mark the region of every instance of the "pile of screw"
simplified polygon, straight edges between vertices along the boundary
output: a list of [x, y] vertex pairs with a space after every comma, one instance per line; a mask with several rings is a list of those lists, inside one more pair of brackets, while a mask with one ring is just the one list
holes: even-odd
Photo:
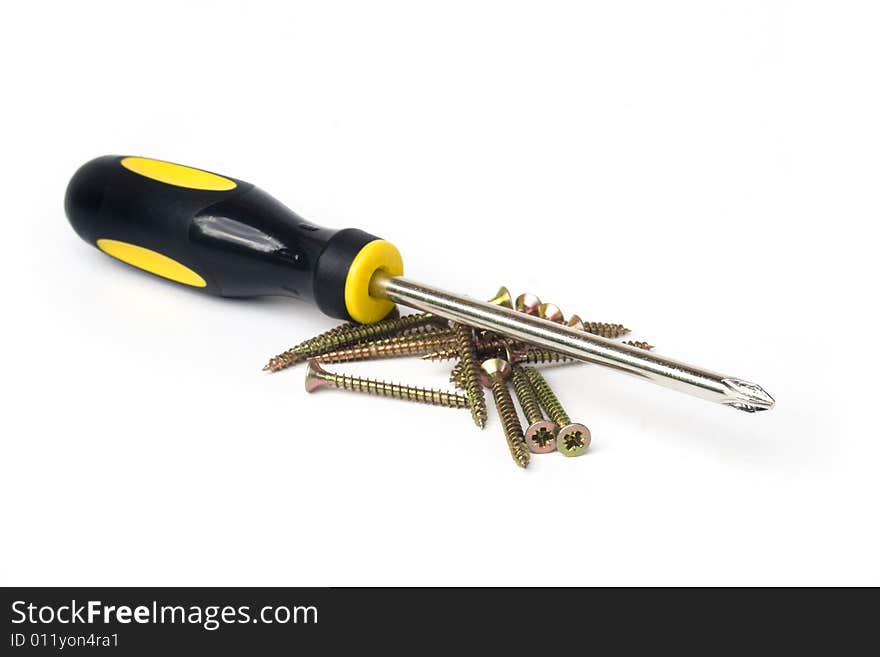
[[[538, 348], [489, 331], [480, 330], [427, 313], [395, 315], [370, 325], [346, 323], [305, 341], [270, 359], [263, 369], [272, 372], [281, 371], [304, 361], [308, 362], [305, 385], [307, 392], [327, 387], [454, 408], [468, 408], [475, 424], [482, 429], [489, 418], [483, 387], [491, 390], [509, 450], [515, 463], [525, 469], [532, 455], [557, 451], [568, 457], [584, 455], [591, 442], [591, 432], [585, 425], [572, 421], [541, 372], [533, 365], [580, 362], [559, 353]], [[380, 359], [413, 355], [432, 361], [457, 360], [449, 379], [461, 392], [445, 391], [391, 383], [325, 371], [320, 364]], [[502, 286], [490, 302], [611, 339], [621, 338], [630, 331], [621, 324], [582, 321], [576, 314], [566, 320], [558, 307], [528, 293], [522, 294], [513, 301], [508, 289]], [[528, 424], [524, 429], [507, 383], [511, 383], [520, 408]], [[629, 345], [644, 349], [653, 348], [647, 342], [625, 341]]]

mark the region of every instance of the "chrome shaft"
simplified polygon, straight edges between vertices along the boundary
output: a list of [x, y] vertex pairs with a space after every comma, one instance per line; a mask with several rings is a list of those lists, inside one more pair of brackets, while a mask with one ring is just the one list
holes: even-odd
[[775, 403], [772, 397], [757, 384], [705, 370], [569, 327], [414, 281], [379, 271], [371, 278], [370, 295], [483, 329], [490, 330], [511, 338], [553, 350], [583, 361], [609, 366], [666, 387], [748, 412], [771, 409]]

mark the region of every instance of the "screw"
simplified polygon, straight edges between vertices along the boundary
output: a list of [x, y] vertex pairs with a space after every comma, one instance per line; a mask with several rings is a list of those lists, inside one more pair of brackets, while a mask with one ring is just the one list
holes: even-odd
[[631, 331], [622, 324], [599, 322], [585, 322], [583, 330], [590, 333], [611, 339], [621, 337]]
[[456, 363], [450, 373], [449, 381], [453, 384], [459, 389], [464, 389], [464, 384], [461, 363]]
[[308, 363], [308, 368], [305, 380], [305, 390], [310, 393], [321, 387], [330, 387], [364, 393], [372, 395], [389, 397], [451, 408], [468, 408], [468, 401], [465, 396], [450, 392], [397, 384], [340, 374], [331, 373], [321, 368], [317, 360], [311, 359]]
[[[553, 321], [561, 321], [562, 313], [555, 314], [560, 309], [552, 304], [543, 304], [538, 296], [530, 293], [525, 293], [518, 296], [515, 303], [516, 310], [532, 315], [537, 315]], [[573, 315], [566, 324], [571, 327], [608, 338], [617, 338], [629, 333], [629, 329], [621, 324], [600, 322], [583, 322], [579, 316]], [[560, 318], [554, 319], [551, 314]]]
[[[509, 291], [507, 287], [501, 286], [493, 297], [487, 300], [487, 303], [503, 307], [513, 309], [513, 304], [512, 299]], [[487, 330], [481, 330], [477, 331], [477, 340], [488, 339], [492, 337], [498, 337], [497, 334]]]
[[533, 368], [524, 368], [526, 375], [548, 416], [560, 427], [557, 437], [557, 448], [564, 456], [579, 456], [585, 453], [591, 442], [591, 434], [588, 428], [582, 424], [572, 423], [558, 399], [540, 372]]
[[515, 350], [511, 352], [511, 362], [519, 364], [563, 363], [568, 363], [581, 362], [562, 353], [546, 350], [526, 347]]
[[522, 428], [506, 382], [511, 372], [511, 367], [509, 363], [502, 359], [495, 358], [484, 361], [481, 367], [481, 380], [486, 386], [491, 388], [496, 406], [512, 458], [521, 467], [526, 468], [530, 459], [530, 454], [525, 444]]
[[444, 320], [428, 313], [421, 313], [383, 320], [372, 324], [363, 325], [354, 323], [345, 324], [294, 347], [270, 359], [263, 369], [274, 372], [279, 371], [322, 353], [364, 341], [390, 336], [406, 330], [418, 329], [422, 331]]
[[[510, 345], [510, 341], [495, 334], [491, 334], [485, 337], [480, 337], [475, 340], [475, 346], [478, 355], [496, 352], [502, 352]], [[421, 357], [423, 360], [442, 361], [459, 358], [459, 352], [457, 347], [449, 347], [426, 354]]]
[[655, 347], [649, 343], [642, 341], [623, 341], [623, 344], [625, 344], [639, 348], [645, 350], [651, 350]]
[[529, 293], [523, 293], [516, 298], [515, 305], [515, 309], [520, 312], [523, 312], [530, 315], [538, 315], [538, 311], [541, 301], [536, 295]]
[[514, 365], [512, 369], [512, 382], [517, 397], [524, 414], [530, 424], [526, 429], [524, 435], [529, 450], [534, 453], [547, 453], [556, 450], [556, 433], [559, 427], [554, 423], [545, 419], [536, 394], [526, 375], [520, 366]]
[[267, 371], [278, 371], [308, 358], [308, 352], [330, 337], [336, 335], [359, 325], [355, 322], [346, 322], [305, 341], [298, 344], [284, 352], [273, 357], [262, 370]]
[[[504, 350], [501, 348], [507, 348], [506, 354], [511, 364], [533, 364], [556, 363], [581, 363], [577, 360], [558, 352], [529, 348], [523, 343], [511, 345], [499, 345], [497, 350]], [[460, 389], [464, 388], [462, 364], [457, 363], [450, 372], [449, 381]], [[437, 352], [422, 357], [424, 360], [445, 352]], [[479, 350], [478, 356], [487, 353]]]
[[541, 303], [538, 308], [538, 316], [544, 319], [557, 323], [564, 323], [564, 317], [562, 312], [556, 304], [548, 303]]
[[463, 381], [472, 417], [476, 425], [481, 429], [485, 426], [488, 416], [484, 394], [480, 382], [480, 368], [477, 358], [473, 331], [470, 327], [456, 323], [453, 326], [455, 342], [462, 368]]
[[403, 335], [377, 340], [316, 355], [317, 359], [324, 363], [335, 363], [413, 355], [420, 355], [441, 348], [448, 348], [454, 345], [455, 336], [450, 329], [412, 335]]
[[505, 286], [500, 286], [493, 298], [489, 299], [488, 303], [501, 306], [508, 308], [513, 308], [510, 292]]
[[573, 314], [565, 324], [575, 329], [595, 334], [608, 338], [617, 338], [629, 332], [629, 329], [621, 324], [608, 323], [602, 322], [583, 322], [578, 315]]
[[[309, 357], [309, 353], [320, 347], [330, 338], [360, 326], [357, 322], [350, 321], [336, 326], [291, 348], [282, 354], [275, 357], [262, 369], [276, 371], [297, 363]], [[396, 305], [383, 320], [399, 319], [400, 315], [399, 309]]]

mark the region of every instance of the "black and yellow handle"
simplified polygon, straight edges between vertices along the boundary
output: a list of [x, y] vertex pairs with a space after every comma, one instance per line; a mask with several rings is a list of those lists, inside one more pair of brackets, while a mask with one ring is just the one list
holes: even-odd
[[380, 320], [394, 307], [391, 302], [369, 296], [369, 280], [378, 269], [397, 276], [403, 273], [402, 259], [397, 249], [390, 243], [358, 229], [333, 230], [313, 225], [250, 183], [198, 169], [149, 158], [110, 155], [95, 159], [82, 166], [71, 179], [65, 195], [65, 211], [73, 228], [86, 241], [118, 259], [159, 276], [218, 295], [230, 297], [284, 295], [314, 301], [326, 315], [366, 323]]

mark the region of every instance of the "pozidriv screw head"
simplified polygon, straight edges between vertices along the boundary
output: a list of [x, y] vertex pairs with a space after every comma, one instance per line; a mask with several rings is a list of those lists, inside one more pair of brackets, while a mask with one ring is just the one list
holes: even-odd
[[542, 420], [532, 424], [525, 430], [524, 434], [529, 450], [534, 453], [548, 453], [557, 449], [557, 425], [551, 421], [546, 420]]
[[511, 374], [511, 366], [509, 362], [503, 359], [497, 358], [493, 358], [485, 361], [481, 364], [481, 383], [487, 387], [491, 387], [492, 378], [498, 377], [505, 381]]
[[585, 425], [578, 423], [570, 423], [560, 428], [557, 435], [556, 445], [559, 452], [568, 457], [573, 457], [583, 455], [589, 446], [591, 441], [591, 434], [589, 429]]

